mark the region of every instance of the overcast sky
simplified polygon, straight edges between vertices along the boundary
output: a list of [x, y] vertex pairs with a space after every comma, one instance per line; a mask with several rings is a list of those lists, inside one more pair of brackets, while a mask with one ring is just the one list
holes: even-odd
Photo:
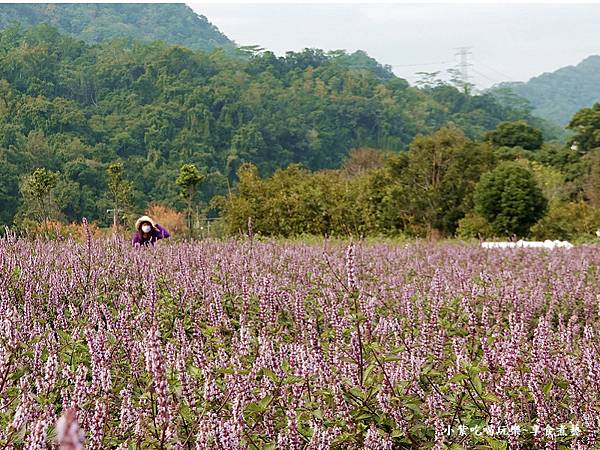
[[589, 55], [600, 54], [600, 4], [354, 4], [219, 4], [215, 3], [201, 4], [187, 3], [198, 13], [204, 15], [232, 40], [241, 45], [259, 45], [281, 56], [288, 50], [298, 51], [306, 47], [314, 47], [327, 50], [344, 49], [351, 52], [361, 48], [381, 63], [392, 65], [395, 74], [413, 82], [420, 77], [415, 72], [445, 71], [457, 64], [456, 47], [471, 47], [469, 56], [471, 81], [482, 89], [500, 81], [523, 81], [539, 74], [577, 63]]

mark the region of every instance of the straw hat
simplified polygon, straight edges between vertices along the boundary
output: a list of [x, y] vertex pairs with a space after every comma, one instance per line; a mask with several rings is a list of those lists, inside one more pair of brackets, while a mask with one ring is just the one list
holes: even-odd
[[153, 228], [156, 228], [156, 223], [151, 217], [147, 216], [144, 215], [137, 219], [135, 226], [136, 230], [140, 231], [142, 223], [146, 222], [150, 223]]

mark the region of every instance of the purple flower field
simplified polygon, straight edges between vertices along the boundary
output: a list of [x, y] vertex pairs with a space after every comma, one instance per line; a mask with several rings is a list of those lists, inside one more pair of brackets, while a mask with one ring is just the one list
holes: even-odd
[[26, 241], [9, 237], [0, 240], [0, 449], [281, 449], [504, 448], [597, 449], [600, 385], [600, 292], [598, 247], [587, 246], [549, 251], [531, 249], [487, 250], [460, 244], [315, 244], [239, 241], [170, 244], [147, 249], [132, 249], [129, 242], [115, 239], [85, 243]]

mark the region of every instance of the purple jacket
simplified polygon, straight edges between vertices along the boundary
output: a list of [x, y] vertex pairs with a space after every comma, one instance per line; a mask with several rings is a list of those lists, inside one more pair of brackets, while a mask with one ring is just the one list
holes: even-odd
[[132, 239], [132, 245], [135, 246], [145, 245], [148, 246], [149, 244], [153, 245], [157, 240], [170, 237], [170, 233], [168, 231], [158, 224], [156, 224], [155, 228], [152, 229], [148, 238], [144, 238], [142, 234], [139, 230], [135, 233]]

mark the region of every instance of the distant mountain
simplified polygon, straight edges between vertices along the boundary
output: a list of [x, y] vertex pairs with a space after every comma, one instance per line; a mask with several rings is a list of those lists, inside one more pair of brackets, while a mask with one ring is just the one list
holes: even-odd
[[587, 58], [575, 66], [567, 66], [550, 73], [545, 73], [526, 82], [517, 82], [503, 83], [491, 89], [492, 93], [501, 89], [509, 88], [516, 94], [528, 100], [533, 108], [533, 114], [563, 126], [567, 124], [575, 113], [582, 108], [591, 106], [595, 103], [600, 101], [600, 55], [595, 55]]
[[231, 50], [235, 49], [235, 44], [222, 33], [203, 16], [197, 14], [185, 4], [142, 4], [79, 3], [75, 4], [0, 4], [0, 28], [5, 28], [13, 22], [17, 22], [24, 26], [49, 24], [70, 35], [90, 43], [96, 43], [106, 40], [124, 37], [145, 42], [161, 40], [170, 44], [180, 45], [196, 50], [211, 50], [219, 47]]

